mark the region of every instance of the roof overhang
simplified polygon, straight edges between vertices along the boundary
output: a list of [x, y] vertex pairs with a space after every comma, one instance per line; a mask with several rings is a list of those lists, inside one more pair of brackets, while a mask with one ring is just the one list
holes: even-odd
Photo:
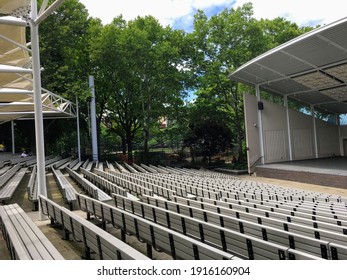
[[[8, 15], [0, 17], [0, 123], [18, 119], [35, 119], [34, 95], [33, 78], [30, 43], [26, 43], [26, 27], [29, 26], [28, 21], [28, 15], [31, 9], [30, 4], [31, 0], [0, 0], [0, 14]], [[76, 115], [74, 104], [67, 100], [43, 88], [41, 93], [42, 105], [42, 114], [43, 118], [74, 118]], [[50, 7], [45, 10], [48, 2], [46, 1], [40, 15], [42, 19], [64, 1], [62, 0], [56, 0]]]
[[232, 80], [253, 86], [259, 86], [260, 90], [291, 98], [307, 104], [313, 105], [329, 112], [340, 114], [347, 113], [347, 17], [340, 20], [313, 30], [271, 50], [259, 56], [243, 65], [229, 75]]

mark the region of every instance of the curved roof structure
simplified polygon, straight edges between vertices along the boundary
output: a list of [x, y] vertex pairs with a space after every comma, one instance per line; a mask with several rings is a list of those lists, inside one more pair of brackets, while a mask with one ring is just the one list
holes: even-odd
[[265, 53], [248, 62], [230, 74], [230, 78], [235, 81], [254, 86], [258, 86], [262, 90], [291, 98], [307, 104], [313, 105], [332, 113], [343, 114], [347, 112], [347, 17], [340, 20], [313, 30]]
[[[26, 29], [28, 25], [27, 18], [29, 18], [30, 8], [30, 0], [0, 0], [0, 14], [7, 15], [0, 18], [0, 123], [16, 119], [34, 119], [34, 113], [33, 76], [31, 66], [31, 53], [30, 42], [26, 42]], [[55, 94], [43, 89], [41, 94], [42, 100], [42, 108], [43, 118], [71, 118], [75, 117], [75, 109], [71, 102]]]

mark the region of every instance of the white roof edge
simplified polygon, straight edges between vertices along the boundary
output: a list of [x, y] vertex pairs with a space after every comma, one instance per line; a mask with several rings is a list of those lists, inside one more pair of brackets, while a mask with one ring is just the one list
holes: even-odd
[[0, 73], [23, 73], [30, 74], [32, 73], [32, 69], [24, 68], [15, 66], [11, 66], [2, 64], [0, 64]]
[[9, 16], [2, 16], [4, 17], [0, 17], [0, 24], [12, 25], [17, 26], [21, 26], [25, 27], [27, 26], [27, 22], [26, 21], [15, 17]]
[[312, 30], [297, 37], [289, 41], [270, 50], [262, 54], [247, 62], [228, 75], [229, 78], [244, 68], [254, 63], [259, 60], [276, 52], [296, 43], [307, 38], [315, 35], [328, 29], [347, 21], [347, 17], [345, 17], [341, 19], [325, 25]]
[[21, 89], [9, 88], [0, 88], [0, 94], [31, 94], [34, 92], [30, 90]]

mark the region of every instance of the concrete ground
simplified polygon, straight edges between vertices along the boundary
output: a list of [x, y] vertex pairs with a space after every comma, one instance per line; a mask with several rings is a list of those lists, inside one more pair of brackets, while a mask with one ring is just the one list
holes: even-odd
[[[38, 216], [38, 212], [33, 210], [32, 204], [28, 199], [26, 191], [26, 186], [29, 179], [29, 174], [27, 174], [11, 200], [7, 203], [18, 203], [28, 214], [52, 243], [58, 249], [65, 259], [70, 260], [81, 260], [83, 253], [83, 245], [80, 243], [72, 240], [68, 241], [62, 239], [63, 234], [61, 229], [55, 226], [51, 226], [49, 220], [40, 220]], [[317, 185], [275, 179], [265, 178], [247, 175], [237, 175], [241, 179], [259, 182], [263, 182], [275, 185], [298, 189], [308, 190], [330, 194], [339, 195], [347, 197], [347, 189], [342, 189]], [[47, 193], [48, 197], [63, 206], [64, 202], [51, 172], [48, 172], [46, 176], [47, 180]], [[127, 236], [127, 243], [136, 248], [145, 255], [146, 253], [146, 243], [140, 243], [134, 236]], [[6, 244], [1, 233], [0, 234], [0, 260], [9, 260], [10, 256], [7, 249]], [[157, 252], [153, 250], [153, 258], [159, 260], [170, 259], [172, 257], [162, 252]], [[108, 225], [107, 231], [120, 239], [120, 231]], [[86, 213], [79, 210], [74, 210], [77, 214], [85, 218], [86, 218]], [[81, 192], [81, 188], [80, 190], [69, 177], [67, 177], [70, 182], [72, 182], [78, 192]], [[94, 219], [90, 222], [99, 223], [99, 221]]]

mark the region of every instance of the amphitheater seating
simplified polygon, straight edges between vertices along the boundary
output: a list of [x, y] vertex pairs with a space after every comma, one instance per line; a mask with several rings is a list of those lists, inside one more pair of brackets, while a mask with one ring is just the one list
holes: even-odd
[[17, 157], [12, 157], [10, 160], [10, 165], [15, 165], [19, 163], [25, 165], [27, 165], [27, 162], [31, 162], [30, 161], [35, 159], [36, 157], [34, 156], [22, 157], [18, 155]]
[[137, 173], [140, 171], [137, 170], [132, 166], [125, 162], [124, 161], [124, 166], [132, 173]]
[[37, 171], [37, 165], [34, 165], [33, 169], [32, 167], [30, 178], [27, 187], [28, 200], [32, 202], [33, 204], [33, 211], [37, 211], [38, 209], [38, 190]]
[[81, 161], [75, 160], [77, 161], [76, 163], [71, 165], [71, 167], [69, 164], [69, 168], [70, 168], [74, 171], [78, 171], [79, 169], [84, 163], [85, 162]]
[[165, 252], [171, 255], [173, 259], [197, 260], [198, 259], [211, 260], [215, 259], [219, 260], [228, 259], [239, 259], [237, 256], [216, 248], [204, 243], [157, 224], [147, 220], [128, 212], [110, 205], [91, 198], [84, 195], [78, 194], [78, 200], [80, 205], [80, 209], [84, 211], [92, 214], [96, 217], [100, 218], [104, 221], [108, 222], [114, 226], [121, 228], [122, 234], [122, 240], [126, 241], [126, 233], [136, 236], [139, 241], [147, 243], [147, 255], [151, 257], [153, 248], [157, 250]]
[[91, 171], [94, 165], [94, 162], [90, 161], [88, 161], [87, 165], [84, 167], [86, 170]]
[[70, 211], [71, 210], [75, 209], [77, 205], [77, 201], [76, 196], [77, 192], [60, 170], [55, 170], [52, 166], [52, 171], [55, 179], [60, 190], [65, 201], [69, 206]]
[[110, 164], [107, 160], [106, 162], [106, 165], [109, 170], [115, 171], [115, 168], [111, 162]]
[[131, 181], [132, 177], [127, 175], [128, 173], [124, 174], [122, 173], [109, 171], [107, 173], [100, 170], [94, 170], [95, 174], [97, 174], [115, 183], [123, 188], [128, 190], [130, 192], [136, 193], [140, 195], [145, 194], [151, 195], [152, 193], [161, 196], [169, 198], [177, 193], [173, 190], [156, 185], [150, 183], [146, 183], [138, 181], [135, 182]]
[[[299, 190], [266, 184], [237, 179], [230, 175], [216, 176], [209, 171], [202, 171], [198, 170], [190, 171], [175, 169], [165, 168], [169, 173], [144, 173], [140, 172], [129, 174], [117, 174], [110, 172], [99, 175], [118, 184], [123, 180], [149, 188], [150, 183], [172, 190], [173, 186], [185, 187], [188, 195], [194, 189], [201, 190], [193, 198], [174, 194], [170, 197], [164, 197], [158, 193], [149, 194], [141, 194], [142, 200], [151, 199], [153, 204], [158, 202], [159, 208], [165, 208], [163, 203], [169, 204], [175, 202], [176, 204], [167, 209], [188, 216], [194, 214], [193, 218], [198, 217], [202, 220], [220, 225], [222, 220], [226, 225], [228, 220], [232, 223], [227, 227], [245, 234], [288, 246], [292, 250], [327, 259], [345, 259], [347, 232], [346, 224], [347, 210], [346, 198], [318, 193], [311, 191]], [[203, 197], [201, 192], [210, 191], [214, 189], [221, 197]], [[147, 212], [153, 212], [153, 208]], [[153, 194], [159, 196], [154, 198]]]
[[[56, 220], [56, 216], [78, 207], [87, 213], [87, 219], [92, 215], [102, 221], [103, 230], [108, 224], [121, 229], [123, 243], [127, 234], [136, 236], [139, 241], [147, 243], [147, 257], [152, 259], [152, 249], [165, 252], [171, 255], [173, 259], [257, 259], [302, 260], [306, 259], [319, 260], [347, 260], [347, 199], [340, 196], [242, 180], [230, 175], [220, 174], [205, 170], [194, 170], [141, 164], [141, 166], [115, 163], [117, 170], [107, 162], [105, 172], [101, 162], [80, 162], [64, 161], [50, 158], [51, 162], [47, 167], [51, 168], [57, 183], [69, 208], [63, 211], [45, 197], [40, 197], [41, 203], [46, 203], [46, 208], [52, 220]], [[71, 236], [85, 244], [85, 257], [90, 258], [94, 254], [99, 259], [122, 259], [126, 257], [103, 251], [100, 246], [107, 247], [100, 236], [87, 244], [83, 239], [89, 230], [82, 225], [81, 233], [76, 234], [74, 218], [62, 216], [57, 223], [66, 228], [65, 238]], [[24, 167], [31, 160], [0, 168], [0, 202], [9, 201], [28, 169]], [[29, 198], [34, 204], [34, 210], [37, 210], [36, 166], [34, 163], [27, 189]], [[78, 194], [60, 170], [62, 166], [87, 195]], [[16, 253], [12, 247], [10, 254], [13, 259], [28, 259], [28, 254], [16, 244]], [[4, 235], [16, 231], [9, 224]], [[2, 214], [7, 206], [0, 206]], [[68, 184], [70, 192], [66, 191]], [[7, 238], [6, 242], [13, 242]], [[74, 171], [76, 165], [80, 166]]]
[[138, 172], [143, 173], [148, 173], [148, 171], [140, 166], [134, 163], [133, 162], [132, 167], [134, 167]]
[[[216, 207], [212, 208], [211, 205], [200, 203], [193, 201], [186, 200], [187, 205], [147, 196], [143, 199], [147, 203], [171, 211], [175, 211], [193, 218], [200, 219], [206, 222], [219, 225], [236, 230], [240, 230], [246, 234], [254, 235], [279, 244], [283, 243], [288, 245], [293, 248], [321, 256], [323, 258], [331, 258], [328, 253], [330, 242], [334, 242], [340, 245], [345, 245], [347, 240], [347, 235], [341, 234], [327, 230], [323, 230], [298, 223], [290, 223], [286, 220], [280, 220], [267, 217], [263, 217], [244, 211], [244, 212], [228, 208]], [[181, 202], [184, 198], [177, 197]]]
[[2, 163], [3, 165], [4, 163], [5, 162], [1, 162], [0, 165], [1, 167], [0, 172], [0, 176], [1, 176], [7, 172], [11, 167], [10, 165], [4, 166], [4, 165], [1, 166]]
[[125, 196], [127, 196], [127, 191], [123, 188], [108, 180], [100, 176], [85, 169], [81, 168], [81, 174], [87, 179], [94, 184], [103, 191], [110, 195], [113, 193], [118, 194]]
[[47, 169], [51, 168], [60, 169], [58, 168], [66, 164], [71, 162], [71, 157], [65, 158], [58, 157], [54, 159], [56, 160], [54, 161], [53, 161], [49, 164], [46, 166], [46, 170]]
[[0, 177], [0, 188], [4, 186], [7, 182], [21, 167], [20, 163], [18, 163], [10, 167], [5, 173], [3, 173]]
[[115, 164], [119, 172], [124, 173], [129, 173], [129, 170], [128, 170], [123, 166], [120, 164], [116, 162], [115, 163]]
[[20, 168], [20, 170], [15, 173], [0, 190], [0, 201], [3, 203], [10, 200], [18, 187], [24, 176], [27, 170], [26, 166], [25, 168]]
[[98, 259], [103, 260], [147, 260], [147, 257], [130, 246], [88, 221], [82, 218], [73, 212], [61, 206], [44, 196], [40, 195], [40, 202], [44, 213], [51, 218], [52, 223], [58, 223], [64, 228], [65, 234], [65, 238], [69, 239], [70, 233], [74, 240], [83, 243], [85, 251], [85, 258], [90, 259], [93, 252], [98, 256]]
[[[232, 216], [234, 217], [269, 225], [287, 230], [292, 230], [297, 231], [304, 230], [306, 226], [310, 230], [305, 230], [310, 232], [310, 236], [315, 236], [325, 237], [324, 232], [326, 231], [346, 235], [346, 227], [336, 225], [336, 221], [331, 219], [328, 223], [327, 221], [323, 222], [311, 219], [316, 216], [301, 217], [293, 216], [294, 212], [285, 214], [276, 212], [276, 208], [272, 208], [272, 211], [262, 210], [255, 205], [255, 207], [243, 206], [241, 201], [238, 203], [225, 202], [202, 198], [198, 198], [195, 200], [190, 200], [180, 197], [174, 197], [173, 201], [180, 204], [187, 205], [197, 208]], [[305, 227], [301, 229], [295, 229], [296, 225]], [[322, 229], [323, 230], [321, 234], [318, 233]], [[170, 206], [169, 202], [165, 205]], [[149, 202], [152, 200], [145, 200]]]
[[36, 225], [17, 203], [4, 206], [0, 206], [0, 225], [12, 259], [19, 260], [63, 260], [63, 257]]
[[66, 170], [69, 175], [85, 192], [92, 197], [97, 199], [101, 201], [108, 201], [112, 200], [112, 197], [111, 197], [88, 180], [76, 172], [68, 168], [66, 168]]
[[[290, 233], [254, 223], [244, 221], [206, 212], [204, 213], [198, 209], [194, 212], [192, 209], [184, 214], [180, 212], [169, 211], [164, 208], [154, 206], [138, 201], [133, 201], [127, 198], [116, 195], [113, 195], [116, 206], [120, 208], [169, 228], [196, 239], [232, 253], [244, 259], [299, 259], [303, 257], [299, 253], [304, 253], [311, 256], [312, 259], [321, 258], [329, 259], [328, 252], [328, 242], [321, 241], [310, 238], [306, 238], [298, 234]], [[247, 242], [252, 245], [247, 248]], [[291, 249], [290, 255], [287, 251]], [[253, 246], [257, 248], [253, 250]]]
[[159, 173], [157, 170], [151, 167], [144, 164], [141, 164], [141, 167], [147, 171], [147, 172], [155, 174]]

